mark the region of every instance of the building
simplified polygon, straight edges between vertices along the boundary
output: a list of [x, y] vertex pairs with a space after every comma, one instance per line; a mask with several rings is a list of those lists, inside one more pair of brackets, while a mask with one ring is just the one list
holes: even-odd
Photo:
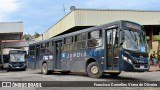
[[90, 9], [80, 9], [72, 8], [70, 12], [55, 24], [46, 31], [37, 39], [36, 40], [38, 41], [48, 39], [57, 35], [59, 35], [65, 33], [82, 29], [90, 27], [99, 25], [104, 24], [118, 20], [127, 20], [136, 22], [140, 24], [144, 25], [147, 35], [148, 36], [150, 36], [150, 40], [153, 41], [153, 35], [155, 35], [160, 34], [160, 15], [160, 11], [151, 11], [133, 10], [114, 10], [106, 9], [108, 10]]

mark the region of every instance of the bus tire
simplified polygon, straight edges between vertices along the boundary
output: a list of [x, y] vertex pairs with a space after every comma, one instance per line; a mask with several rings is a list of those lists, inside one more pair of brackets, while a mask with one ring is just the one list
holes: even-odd
[[8, 67], [6, 71], [8, 72], [12, 69], [9, 68]]
[[98, 78], [102, 76], [103, 72], [101, 71], [100, 70], [97, 62], [91, 62], [87, 67], [87, 73], [90, 77], [94, 78]]
[[21, 69], [24, 71], [26, 71], [26, 68], [23, 68], [25, 69]]
[[117, 77], [120, 73], [110, 73], [108, 74], [112, 77]]
[[43, 63], [42, 66], [41, 70], [42, 74], [47, 75], [51, 72], [48, 70], [48, 66], [47, 63]]

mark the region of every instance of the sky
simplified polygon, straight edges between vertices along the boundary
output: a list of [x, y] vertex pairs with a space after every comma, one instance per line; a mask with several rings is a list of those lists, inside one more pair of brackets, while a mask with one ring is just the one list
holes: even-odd
[[[122, 9], [141, 10], [160, 10], [160, 0], [0, 0], [0, 22], [23, 22], [24, 24], [24, 33], [27, 34], [33, 34], [36, 32], [40, 33], [41, 34], [47, 30], [58, 21], [65, 16], [65, 13], [68, 13], [70, 12], [70, 6], [76, 6], [74, 7], [79, 8], [100, 9]], [[64, 13], [64, 8], [65, 6], [65, 11]]]

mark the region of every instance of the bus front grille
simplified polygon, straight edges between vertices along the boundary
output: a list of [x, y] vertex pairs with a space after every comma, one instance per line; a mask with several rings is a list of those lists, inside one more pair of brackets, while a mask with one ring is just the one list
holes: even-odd
[[134, 64], [134, 67], [137, 68], [142, 69], [141, 65], [142, 67], [143, 65], [143, 68], [148, 68], [148, 65], [146, 64], [142, 65], [143, 64]]

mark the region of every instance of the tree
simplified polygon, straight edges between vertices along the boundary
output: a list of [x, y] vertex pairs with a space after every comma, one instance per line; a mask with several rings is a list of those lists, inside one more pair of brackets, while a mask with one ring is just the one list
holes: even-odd
[[30, 34], [26, 35], [25, 33], [22, 38], [24, 38], [22, 39], [28, 41], [32, 40], [32, 38]]
[[25, 33], [22, 37], [22, 39], [25, 39], [27, 36]]
[[37, 38], [41, 35], [39, 33], [35, 32], [34, 37], [35, 38]]

